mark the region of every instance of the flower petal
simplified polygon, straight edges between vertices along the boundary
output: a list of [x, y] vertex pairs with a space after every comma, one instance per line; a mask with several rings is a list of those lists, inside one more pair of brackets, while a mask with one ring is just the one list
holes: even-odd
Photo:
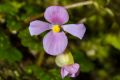
[[50, 24], [42, 21], [36, 20], [34, 22], [33, 20], [30, 24], [29, 29], [31, 35], [38, 35], [47, 30], [49, 30], [49, 28]]
[[69, 19], [69, 16], [67, 11], [64, 7], [60, 6], [51, 6], [47, 8], [44, 14], [45, 19], [51, 23], [56, 24], [62, 24], [66, 23]]
[[78, 75], [79, 67], [80, 67], [79, 64], [75, 63], [71, 65], [69, 65], [63, 66], [61, 69], [61, 74], [62, 78], [63, 78], [68, 75], [68, 76], [72, 77], [76, 77]]
[[69, 74], [70, 73], [63, 68], [65, 67], [62, 67], [61, 70], [61, 74], [62, 78], [63, 78]]
[[43, 41], [43, 45], [46, 52], [51, 55], [57, 55], [63, 53], [65, 49], [67, 46], [68, 40], [64, 32], [54, 33], [51, 31], [44, 37]]
[[72, 75], [69, 76], [71, 77], [76, 77], [76, 74], [72, 74]]
[[62, 28], [67, 32], [81, 39], [82, 39], [85, 33], [86, 29], [84, 25], [85, 24], [70, 24], [66, 25], [62, 25]]
[[80, 67], [79, 64], [75, 63], [75, 64], [64, 66], [64, 68], [68, 73], [69, 71], [68, 75], [71, 77], [76, 77], [78, 75], [79, 67]]
[[64, 66], [65, 71], [66, 70], [71, 74], [76, 74], [78, 71], [80, 66], [78, 65], [80, 64], [75, 63], [74, 64], [66, 66]]

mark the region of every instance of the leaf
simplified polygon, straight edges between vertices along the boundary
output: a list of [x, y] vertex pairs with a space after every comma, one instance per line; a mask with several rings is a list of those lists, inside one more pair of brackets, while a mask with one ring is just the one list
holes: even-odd
[[25, 5], [25, 3], [24, 2], [20, 2], [12, 1], [10, 4], [18, 11], [21, 7]]
[[119, 49], [120, 51], [120, 36], [119, 35], [109, 34], [105, 36], [105, 42], [111, 45], [117, 49]]
[[8, 3], [4, 4], [1, 4], [0, 7], [0, 12], [10, 15], [14, 15], [18, 12], [17, 11], [13, 6]]
[[0, 35], [0, 60], [4, 60], [12, 63], [17, 61], [21, 61], [22, 57], [21, 53], [15, 48], [11, 46], [10, 41], [9, 43], [9, 38], [5, 35], [3, 33], [1, 34]]
[[11, 63], [13, 63], [17, 61], [21, 61], [22, 57], [21, 53], [16, 49], [11, 47], [12, 48], [9, 48], [5, 50], [1, 51], [0, 55], [0, 59], [7, 61]]
[[[104, 17], [103, 17], [100, 15], [93, 15], [89, 17], [88, 16], [87, 23], [89, 26], [91, 30], [92, 31], [97, 32], [95, 31], [99, 32], [97, 31], [103, 31], [106, 26], [105, 22]], [[97, 25], [97, 26], [96, 27], [96, 25]]]
[[35, 65], [31, 65], [27, 66], [25, 70], [26, 70], [26, 72], [31, 74], [32, 72], [33, 74], [37, 79], [44, 80], [51, 80], [50, 76], [51, 77], [50, 75], [49, 77], [49, 74], [45, 72], [45, 70]]
[[6, 3], [0, 5], [0, 12], [11, 15], [14, 15], [19, 12], [19, 10], [25, 3], [24, 2], [20, 3], [19, 1], [19, 3], [15, 1], [10, 2]]
[[120, 80], [120, 74], [118, 74], [114, 76], [112, 80]]
[[35, 37], [31, 36], [30, 35], [30, 34], [28, 30], [29, 29], [24, 29], [26, 30], [21, 31], [18, 36], [21, 38], [22, 44], [23, 45], [27, 47], [32, 51], [37, 52], [42, 50], [43, 49], [42, 46], [42, 40], [41, 40], [37, 37], [33, 36]]
[[8, 39], [10, 39], [3, 33], [2, 32], [0, 29], [0, 49], [3, 50], [10, 46], [10, 43]]
[[17, 33], [19, 29], [20, 30], [22, 27], [23, 29], [21, 22], [17, 21], [15, 17], [13, 19], [13, 16], [8, 16], [6, 22], [7, 22], [7, 26], [12, 33]]
[[[54, 77], [54, 80], [62, 80], [61, 73], [60, 75], [60, 70], [56, 69], [53, 69], [49, 71], [51, 75], [51, 77]], [[67, 76], [63, 79], [66, 80], [71, 80], [70, 77]], [[52, 78], [50, 79], [52, 80]]]
[[94, 65], [91, 61], [87, 59], [83, 53], [77, 50], [72, 52], [74, 57], [75, 61], [76, 62], [80, 64], [80, 70], [83, 72], [89, 72], [93, 70], [94, 69]]
[[97, 47], [96, 54], [95, 56], [101, 61], [105, 61], [103, 60], [108, 57], [109, 54], [108, 53], [109, 50], [107, 46], [103, 46], [98, 44], [96, 47]]
[[[61, 72], [57, 69], [52, 69], [48, 71], [48, 68], [47, 71], [44, 69], [42, 69], [42, 68], [35, 65], [30, 65], [26, 67], [25, 70], [25, 71], [30, 74], [34, 73], [32, 74], [38, 78], [36, 79], [45, 80], [62, 80], [60, 73]], [[64, 80], [71, 80], [69, 79], [71, 78], [68, 77], [64, 78]]]

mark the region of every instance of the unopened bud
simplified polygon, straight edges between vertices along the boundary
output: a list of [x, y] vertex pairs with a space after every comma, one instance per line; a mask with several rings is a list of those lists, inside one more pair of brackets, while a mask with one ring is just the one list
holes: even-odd
[[71, 52], [66, 52], [57, 56], [56, 57], [55, 61], [58, 66], [61, 67], [65, 66], [66, 65], [74, 64], [74, 60], [72, 55]]

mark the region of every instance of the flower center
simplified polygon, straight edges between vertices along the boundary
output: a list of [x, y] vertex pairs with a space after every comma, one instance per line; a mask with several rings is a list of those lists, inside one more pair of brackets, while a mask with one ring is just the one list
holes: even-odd
[[60, 26], [58, 25], [54, 25], [53, 24], [52, 31], [56, 33], [59, 32], [60, 32]]

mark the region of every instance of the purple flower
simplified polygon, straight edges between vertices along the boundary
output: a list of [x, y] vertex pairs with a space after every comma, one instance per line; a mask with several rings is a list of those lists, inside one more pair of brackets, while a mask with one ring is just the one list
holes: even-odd
[[29, 28], [30, 34], [33, 35], [38, 35], [47, 30], [50, 30], [50, 32], [44, 37], [43, 42], [43, 46], [46, 52], [51, 55], [57, 55], [63, 53], [64, 51], [67, 46], [68, 42], [68, 40], [64, 32], [63, 31], [63, 30], [81, 39], [82, 39], [83, 36], [86, 30], [85, 26], [82, 24], [72, 24], [62, 25], [65, 23], [69, 20], [69, 16], [65, 8], [60, 6], [51, 6], [47, 8], [44, 14], [45, 19], [49, 22], [51, 23], [49, 23], [37, 20], [31, 22]]
[[79, 71], [79, 66], [80, 68], [79, 64], [75, 63], [74, 62], [73, 56], [72, 56], [71, 52], [66, 52], [62, 54], [56, 56], [55, 61], [56, 65], [60, 67], [61, 67], [61, 75], [63, 79], [65, 76], [76, 77], [77, 76]]
[[68, 76], [72, 77], [76, 77], [78, 75], [79, 67], [80, 67], [79, 64], [75, 63], [70, 65], [64, 66], [61, 68], [61, 74], [62, 78], [63, 78], [68, 75]]

